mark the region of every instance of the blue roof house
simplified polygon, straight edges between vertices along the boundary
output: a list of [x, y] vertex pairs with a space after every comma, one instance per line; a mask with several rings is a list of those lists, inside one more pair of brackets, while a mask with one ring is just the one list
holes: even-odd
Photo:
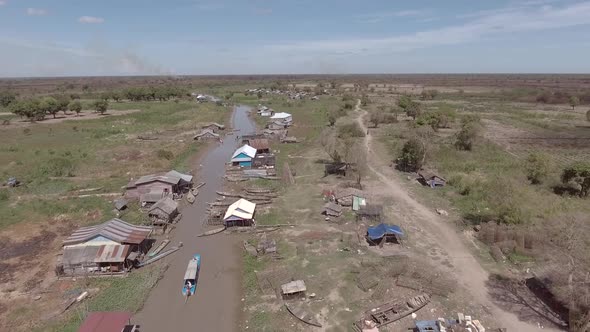
[[255, 156], [257, 150], [253, 147], [246, 144], [235, 151], [232, 156], [231, 161], [234, 166], [247, 167], [252, 167], [252, 160]]

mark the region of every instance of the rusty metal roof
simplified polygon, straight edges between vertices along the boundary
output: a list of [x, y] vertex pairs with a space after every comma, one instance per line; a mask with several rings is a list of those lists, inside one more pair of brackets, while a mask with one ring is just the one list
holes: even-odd
[[128, 324], [132, 316], [131, 312], [91, 312], [86, 318], [78, 330], [78, 332], [118, 332], [122, 331], [124, 327]]
[[130, 247], [129, 245], [101, 245], [94, 259], [94, 262], [99, 263], [104, 263], [109, 262], [107, 263], [115, 262], [117, 263], [124, 262], [129, 253]]
[[80, 244], [88, 241], [98, 236], [100, 236], [122, 244], [126, 243], [133, 244], [139, 244], [151, 234], [153, 228], [145, 226], [138, 226], [130, 224], [120, 219], [114, 218], [102, 224], [94, 226], [78, 228], [73, 234], [62, 242], [64, 246]]
[[266, 150], [270, 149], [270, 147], [268, 139], [264, 138], [257, 138], [253, 139], [250, 139], [248, 144], [257, 150]]

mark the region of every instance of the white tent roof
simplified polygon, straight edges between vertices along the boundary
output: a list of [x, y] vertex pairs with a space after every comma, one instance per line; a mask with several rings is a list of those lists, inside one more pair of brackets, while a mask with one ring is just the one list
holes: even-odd
[[233, 216], [243, 219], [252, 219], [255, 210], [256, 204], [248, 201], [244, 199], [239, 199], [239, 200], [230, 205], [227, 210], [224, 216], [224, 220], [225, 220]]
[[288, 113], [284, 112], [279, 112], [281, 113], [276, 113], [270, 118], [273, 119], [285, 119], [291, 117], [292, 115]]
[[253, 158], [255, 157], [256, 153], [257, 150], [253, 147], [246, 144], [246, 145], [243, 146], [237, 149], [232, 156], [232, 159], [236, 157], [242, 153], [246, 154], [248, 157]]

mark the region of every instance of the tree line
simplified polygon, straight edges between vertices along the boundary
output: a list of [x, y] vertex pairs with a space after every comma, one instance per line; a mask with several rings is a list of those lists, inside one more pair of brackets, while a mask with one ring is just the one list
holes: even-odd
[[[54, 97], [34, 98], [29, 98], [11, 101], [8, 105], [8, 109], [14, 114], [32, 121], [41, 121], [47, 116], [51, 115], [54, 119], [59, 112], [63, 112], [66, 116], [68, 111], [78, 114], [82, 111], [82, 103], [78, 100], [73, 100], [69, 97], [64, 95]], [[108, 102], [104, 100], [98, 100], [93, 103], [92, 106], [96, 112], [103, 114], [108, 110]]]

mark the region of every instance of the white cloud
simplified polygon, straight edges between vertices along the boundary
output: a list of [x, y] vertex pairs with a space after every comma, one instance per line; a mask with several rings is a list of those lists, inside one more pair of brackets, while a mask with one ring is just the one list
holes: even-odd
[[104, 19], [99, 17], [87, 16], [81, 16], [78, 20], [78, 22], [88, 24], [100, 24], [104, 22]]
[[27, 8], [26, 13], [27, 15], [32, 16], [42, 16], [47, 15], [47, 10], [38, 8]]
[[590, 1], [559, 7], [546, 7], [538, 8], [522, 7], [496, 10], [481, 14], [476, 18], [462, 25], [448, 26], [433, 30], [420, 31], [414, 33], [375, 39], [316, 40], [266, 45], [267, 50], [288, 54], [311, 55], [331, 55], [369, 53], [377, 54], [402, 52], [435, 46], [454, 45], [478, 41], [490, 36], [503, 35], [510, 35], [515, 33], [537, 31], [570, 27], [582, 25], [590, 25]]
[[383, 21], [389, 18], [406, 18], [419, 17], [423, 17], [430, 14], [430, 10], [402, 10], [398, 11], [384, 12], [363, 15], [359, 16], [359, 22], [364, 23], [378, 23]]

